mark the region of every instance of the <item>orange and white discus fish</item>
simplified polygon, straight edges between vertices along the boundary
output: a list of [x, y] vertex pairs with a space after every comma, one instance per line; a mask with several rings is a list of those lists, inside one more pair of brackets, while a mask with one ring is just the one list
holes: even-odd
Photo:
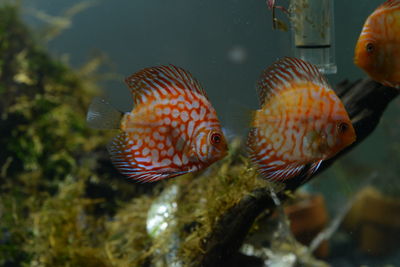
[[304, 181], [310, 177], [318, 168], [322, 161], [331, 157], [355, 141], [356, 137], [355, 132], [348, 115], [342, 103], [315, 66], [299, 59], [286, 57], [276, 62], [264, 71], [258, 83], [258, 90], [261, 108], [255, 112], [248, 139], [248, 146], [251, 160], [257, 167], [263, 178], [273, 182], [284, 182], [292, 178], [299, 177]]
[[125, 81], [131, 90], [134, 102], [134, 107], [131, 112], [123, 114], [113, 108], [103, 100], [94, 101], [89, 110], [87, 119], [90, 126], [97, 128], [119, 128], [122, 132], [115, 137], [108, 148], [111, 155], [112, 162], [121, 173], [132, 179], [143, 182], [152, 182], [166, 178], [175, 177], [187, 173], [201, 170], [224, 157], [227, 152], [227, 145], [216, 112], [199, 83], [190, 73], [179, 67], [171, 65], [146, 68], [128, 77]]
[[365, 71], [371, 78], [387, 86], [400, 88], [400, 4], [400, 0], [388, 0], [381, 5], [367, 18], [355, 48], [355, 55], [354, 60], [355, 64]]

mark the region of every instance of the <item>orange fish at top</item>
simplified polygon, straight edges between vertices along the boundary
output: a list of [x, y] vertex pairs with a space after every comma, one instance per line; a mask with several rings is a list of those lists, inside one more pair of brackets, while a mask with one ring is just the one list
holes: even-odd
[[356, 45], [354, 61], [356, 65], [363, 69], [373, 79], [387, 86], [400, 88], [400, 4], [400, 0], [388, 0], [378, 7], [367, 19], [364, 25], [361, 33]]
[[254, 115], [248, 139], [248, 147], [251, 161], [255, 164], [262, 177], [273, 182], [285, 182], [298, 176], [303, 181], [309, 178], [318, 168], [322, 161], [330, 158], [355, 141], [356, 137], [355, 132], [348, 115], [342, 103], [315, 66], [299, 59], [287, 57], [276, 62], [264, 71], [258, 83], [258, 91], [262, 109], [257, 110]]
[[117, 128], [122, 131], [111, 143], [108, 148], [111, 155], [112, 162], [121, 173], [134, 180], [144, 182], [153, 182], [161, 179], [175, 177], [187, 173], [202, 170], [225, 156], [227, 152], [227, 145], [216, 112], [199, 83], [190, 73], [179, 67], [170, 65], [146, 68], [132, 75], [125, 80], [133, 95], [134, 105], [132, 111], [122, 114], [105, 101], [99, 99], [93, 102], [89, 110], [87, 118], [89, 125], [95, 128]]

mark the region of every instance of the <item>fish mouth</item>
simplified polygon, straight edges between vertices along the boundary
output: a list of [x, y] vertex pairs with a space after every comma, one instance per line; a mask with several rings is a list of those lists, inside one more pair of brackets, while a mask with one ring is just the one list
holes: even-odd
[[354, 136], [349, 144], [350, 145], [351, 145], [357, 141], [357, 136], [354, 130]]
[[224, 157], [225, 156], [227, 155], [229, 151], [229, 147], [228, 144], [225, 144], [225, 147], [223, 148], [224, 152], [222, 153]]
[[354, 56], [353, 61], [355, 65], [359, 66], [359, 58], [356, 54], [356, 56]]
[[221, 153], [220, 159], [221, 159], [225, 158], [228, 154], [228, 149], [225, 149], [225, 151]]

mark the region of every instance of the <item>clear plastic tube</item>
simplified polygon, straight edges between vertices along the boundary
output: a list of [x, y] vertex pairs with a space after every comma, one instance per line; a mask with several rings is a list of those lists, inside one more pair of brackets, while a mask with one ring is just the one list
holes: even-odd
[[316, 65], [322, 73], [329, 74], [333, 74], [337, 72], [337, 67], [335, 63], [334, 46], [334, 31], [333, 8], [333, 0], [291, 0], [290, 8], [291, 14], [292, 31], [295, 49], [295, 56]]

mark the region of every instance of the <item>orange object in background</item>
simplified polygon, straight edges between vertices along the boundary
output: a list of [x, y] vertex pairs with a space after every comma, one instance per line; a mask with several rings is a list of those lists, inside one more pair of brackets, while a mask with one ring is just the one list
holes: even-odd
[[395, 248], [397, 247], [400, 236], [400, 199], [387, 197], [373, 187], [368, 187], [358, 193], [357, 199], [345, 219], [343, 224], [346, 229], [350, 231], [354, 231], [355, 235], [358, 240], [360, 250], [365, 253], [376, 256], [384, 255], [391, 252]]
[[[298, 196], [295, 203], [285, 206], [285, 212], [290, 220], [290, 227], [296, 239], [301, 243], [308, 246], [318, 234], [321, 231], [325, 228], [328, 222], [328, 215], [325, 204], [324, 197], [320, 194], [315, 195], [303, 194]], [[329, 245], [328, 241], [323, 241], [321, 245], [315, 250], [314, 255], [320, 258], [326, 258], [329, 254]]]

